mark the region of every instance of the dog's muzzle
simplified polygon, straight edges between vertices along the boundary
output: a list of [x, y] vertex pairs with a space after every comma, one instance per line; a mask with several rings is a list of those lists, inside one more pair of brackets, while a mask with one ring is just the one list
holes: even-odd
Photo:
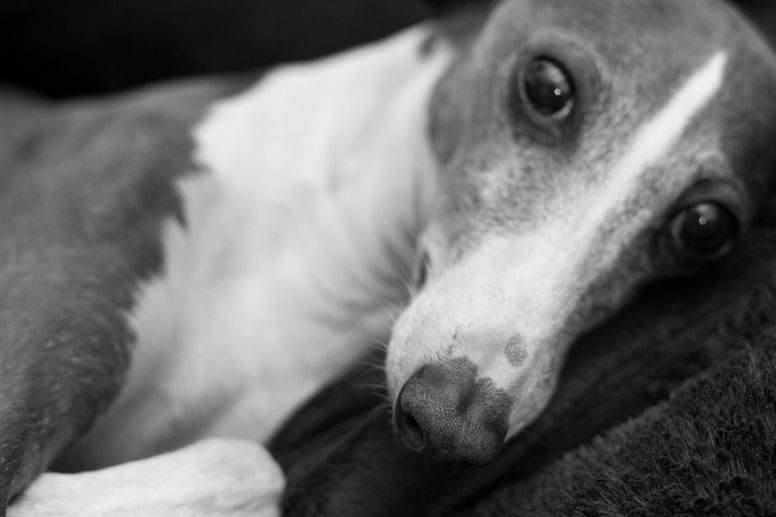
[[510, 403], [506, 393], [494, 387], [490, 379], [477, 379], [475, 365], [467, 359], [459, 358], [443, 364], [427, 364], [416, 371], [403, 386], [395, 402], [394, 415], [394, 425], [401, 439], [408, 448], [442, 462], [482, 465], [493, 459], [501, 449], [507, 432]]

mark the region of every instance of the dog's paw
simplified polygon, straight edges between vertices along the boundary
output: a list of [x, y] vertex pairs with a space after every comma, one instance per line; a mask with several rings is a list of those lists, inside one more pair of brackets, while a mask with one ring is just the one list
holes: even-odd
[[208, 439], [173, 452], [101, 470], [76, 474], [45, 473], [21, 496], [9, 508], [8, 517], [51, 516], [142, 516], [147, 517], [176, 516], [199, 517], [218, 515], [227, 517], [250, 516], [269, 517], [279, 515], [278, 504], [284, 485], [283, 475], [278, 465], [264, 448], [255, 443], [241, 440]]

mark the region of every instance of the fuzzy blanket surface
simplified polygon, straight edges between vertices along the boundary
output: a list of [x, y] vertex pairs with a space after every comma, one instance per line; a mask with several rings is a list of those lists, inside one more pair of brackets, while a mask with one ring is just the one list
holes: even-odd
[[433, 515], [716, 516], [776, 516], [776, 327], [771, 326], [776, 314], [776, 219], [761, 220], [737, 254], [717, 269], [692, 278], [671, 280], [648, 288], [645, 294], [607, 325], [584, 337], [572, 350], [555, 399], [539, 420], [507, 445], [498, 459], [487, 467], [451, 471], [429, 463], [404, 448], [392, 432], [385, 396], [373, 387], [381, 382], [380, 370], [362, 366], [318, 396], [292, 419], [271, 446], [290, 478], [283, 510], [289, 515], [357, 515], [366, 516]]

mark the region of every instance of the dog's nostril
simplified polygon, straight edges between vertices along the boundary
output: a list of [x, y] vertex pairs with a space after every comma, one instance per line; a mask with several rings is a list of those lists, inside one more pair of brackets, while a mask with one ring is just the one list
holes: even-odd
[[402, 435], [407, 446], [414, 450], [419, 451], [423, 450], [425, 445], [425, 437], [422, 429], [419, 423], [411, 416], [405, 414], [405, 428]]
[[419, 422], [410, 414], [403, 409], [400, 396], [395, 412], [395, 423], [398, 434], [405, 445], [412, 450], [416, 452], [420, 452], [424, 450], [425, 446], [425, 434]]

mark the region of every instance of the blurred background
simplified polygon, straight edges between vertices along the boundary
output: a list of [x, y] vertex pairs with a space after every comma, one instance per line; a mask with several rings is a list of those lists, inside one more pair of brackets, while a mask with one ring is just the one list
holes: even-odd
[[33, 89], [51, 96], [66, 96], [109, 92], [163, 78], [255, 68], [283, 61], [306, 59], [329, 53], [362, 42], [379, 38], [422, 19], [427, 13], [421, 0], [0, 0], [0, 81]]
[[[423, 0], [0, 0], [0, 82], [10, 83], [54, 97], [108, 93], [160, 79], [256, 68], [279, 62], [308, 59], [381, 37], [428, 16]], [[731, 0], [743, 7], [754, 21], [776, 38], [776, 0]]]

